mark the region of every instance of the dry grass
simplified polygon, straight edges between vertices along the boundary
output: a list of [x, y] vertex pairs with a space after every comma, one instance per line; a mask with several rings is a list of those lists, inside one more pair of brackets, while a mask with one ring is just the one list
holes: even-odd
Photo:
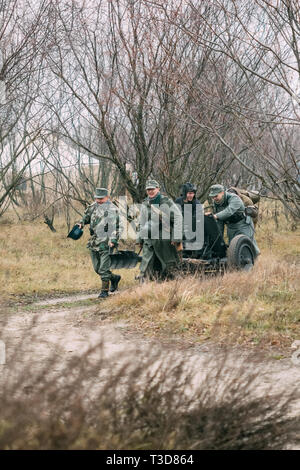
[[[151, 349], [137, 354], [135, 364], [127, 363], [124, 357], [117, 358], [113, 368], [104, 360], [101, 344], [79, 357], [74, 357], [63, 364], [59, 354], [48, 358], [39, 371], [35, 370], [30, 363], [22, 364], [22, 349], [25, 343], [34, 341], [29, 330], [9, 358], [10, 366], [2, 370], [0, 394], [0, 449], [9, 449], [185, 449], [241, 450], [246, 449], [281, 449], [299, 445], [299, 420], [295, 414], [295, 407], [299, 398], [299, 390], [290, 388], [283, 393], [268, 388], [262, 397], [257, 391], [264, 378], [264, 371], [258, 368], [259, 356], [248, 356], [232, 365], [232, 359], [228, 353], [212, 356], [202, 364], [201, 377], [181, 359], [161, 349], [154, 353]], [[22, 366], [17, 374], [12, 365], [19, 362]]]
[[152, 334], [178, 334], [201, 341], [216, 337], [216, 328], [219, 333], [218, 340], [231, 339], [240, 343], [261, 343], [285, 346], [290, 346], [291, 340], [299, 336], [299, 323], [300, 317], [298, 289], [300, 269], [295, 264], [291, 270], [290, 264], [284, 261], [280, 262], [269, 257], [261, 259], [251, 273], [228, 273], [224, 276], [201, 279], [197, 278], [179, 279], [175, 281], [157, 284], [151, 283], [122, 292], [116, 297], [109, 299], [106, 305], [113, 312], [117, 313], [118, 318], [125, 318], [142, 331]]
[[[257, 229], [257, 240], [262, 252], [251, 273], [230, 272], [223, 276], [207, 277], [190, 277], [162, 283], [148, 283], [142, 286], [134, 287], [108, 300], [106, 304], [118, 318], [126, 318], [134, 327], [148, 335], [167, 335], [173, 334], [201, 342], [218, 338], [221, 342], [230, 340], [235, 343], [251, 345], [272, 346], [279, 349], [290, 348], [291, 342], [300, 337], [300, 299], [299, 295], [300, 255], [299, 230], [288, 230], [286, 219], [282, 212], [278, 217], [283, 229], [277, 230], [273, 219], [266, 218]], [[272, 217], [272, 210], [267, 208], [267, 215]]]
[[[41, 295], [67, 292], [68, 293], [100, 289], [101, 281], [94, 271], [86, 245], [89, 235], [86, 229], [82, 238], [76, 242], [66, 237], [67, 231], [64, 224], [56, 225], [57, 233], [50, 232], [46, 225], [41, 222], [32, 223], [26, 222], [17, 224], [2, 224], [0, 236], [0, 280], [2, 288], [2, 295], [7, 298], [16, 295]], [[125, 285], [132, 285], [134, 281], [134, 272], [128, 270], [126, 274], [122, 273]]]
[[[262, 254], [251, 273], [228, 273], [224, 276], [197, 278], [192, 277], [159, 284], [153, 282], [139, 287], [134, 279], [137, 270], [122, 270], [121, 293], [107, 300], [105, 306], [117, 317], [125, 318], [141, 331], [145, 331], [149, 334], [178, 334], [195, 338], [200, 341], [210, 339], [217, 323], [223, 338], [236, 337], [238, 342], [255, 344], [263, 343], [290, 347], [292, 339], [299, 337], [299, 293], [298, 289], [300, 249], [298, 230], [290, 230], [293, 221], [288, 221], [282, 212], [277, 214], [277, 222], [274, 220], [271, 203], [262, 209], [263, 218], [257, 230], [257, 238]], [[67, 231], [64, 222], [56, 223], [57, 233], [51, 233], [45, 224], [40, 222], [11, 224], [7, 218], [2, 221], [0, 236], [0, 280], [2, 288], [2, 298], [12, 300], [21, 295], [38, 296], [87, 291], [97, 291], [100, 287], [100, 280], [93, 270], [86, 244], [89, 235], [86, 229], [83, 238], [76, 242], [66, 238]], [[231, 331], [233, 318], [239, 333]]]
[[[59, 354], [39, 362], [40, 369], [34, 369], [31, 359], [25, 364], [22, 350], [30, 350], [32, 339], [30, 326], [13, 352], [8, 348], [8, 366], [1, 366], [0, 409], [0, 449], [265, 449], [280, 449], [299, 446], [299, 418], [292, 414], [299, 397], [299, 389], [280, 391], [265, 390], [260, 397], [257, 391], [264, 382], [258, 348], [253, 349], [254, 357], [248, 356], [238, 364], [227, 355], [209, 355], [197, 378], [183, 361], [173, 361], [178, 351], [150, 348], [137, 355], [135, 363], [118, 357], [113, 365], [103, 357], [101, 344], [79, 358], [74, 356], [65, 362]], [[135, 271], [122, 271], [122, 287], [127, 289], [99, 304], [99, 311], [104, 309], [114, 319], [123, 317], [137, 330], [146, 334], [183, 337], [202, 342], [207, 340], [257, 345], [264, 344], [290, 347], [291, 341], [299, 335], [298, 281], [299, 277], [299, 235], [297, 231], [287, 231], [281, 214], [282, 230], [276, 232], [272, 219], [260, 225], [257, 238], [263, 254], [251, 273], [229, 273], [223, 276], [179, 279], [175, 281], [137, 286], [134, 280]], [[65, 224], [56, 224], [57, 233], [53, 235], [43, 223], [11, 224], [7, 219], [2, 221], [0, 235], [0, 280], [2, 288], [2, 301], [19, 298], [21, 294], [38, 296], [99, 289], [99, 278], [93, 271], [86, 246], [87, 234], [78, 242], [67, 239]]]

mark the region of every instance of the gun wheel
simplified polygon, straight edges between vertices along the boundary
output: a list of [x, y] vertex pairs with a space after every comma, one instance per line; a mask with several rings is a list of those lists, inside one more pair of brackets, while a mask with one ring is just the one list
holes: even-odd
[[240, 234], [236, 236], [231, 240], [227, 253], [227, 262], [229, 269], [234, 269], [247, 271], [251, 270], [254, 264], [255, 258], [255, 250], [252, 242], [248, 236]]

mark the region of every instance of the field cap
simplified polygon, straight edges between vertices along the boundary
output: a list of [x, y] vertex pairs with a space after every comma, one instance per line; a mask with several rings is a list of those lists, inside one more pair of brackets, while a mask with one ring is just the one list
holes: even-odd
[[155, 180], [148, 180], [146, 183], [146, 190], [149, 189], [159, 188], [160, 187], [159, 183]]
[[209, 197], [213, 197], [219, 194], [220, 192], [225, 191], [225, 189], [223, 185], [219, 184], [215, 184], [210, 187], [209, 196]]
[[105, 188], [96, 188], [94, 196], [94, 198], [101, 199], [107, 196], [108, 194], [108, 190]]

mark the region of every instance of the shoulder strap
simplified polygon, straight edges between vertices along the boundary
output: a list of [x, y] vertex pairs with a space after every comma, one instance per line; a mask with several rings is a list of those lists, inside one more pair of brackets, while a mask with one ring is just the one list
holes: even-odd
[[224, 197], [224, 202], [227, 208], [228, 205], [229, 193], [226, 191], [225, 190]]

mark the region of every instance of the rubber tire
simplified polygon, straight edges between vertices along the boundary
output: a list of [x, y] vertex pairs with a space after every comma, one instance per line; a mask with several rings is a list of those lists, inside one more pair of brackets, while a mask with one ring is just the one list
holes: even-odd
[[[251, 240], [245, 235], [241, 234], [234, 237], [231, 241], [229, 247], [227, 251], [227, 264], [229, 269], [242, 270], [248, 271], [252, 269], [255, 259], [255, 249]], [[247, 257], [245, 260], [245, 255]]]

